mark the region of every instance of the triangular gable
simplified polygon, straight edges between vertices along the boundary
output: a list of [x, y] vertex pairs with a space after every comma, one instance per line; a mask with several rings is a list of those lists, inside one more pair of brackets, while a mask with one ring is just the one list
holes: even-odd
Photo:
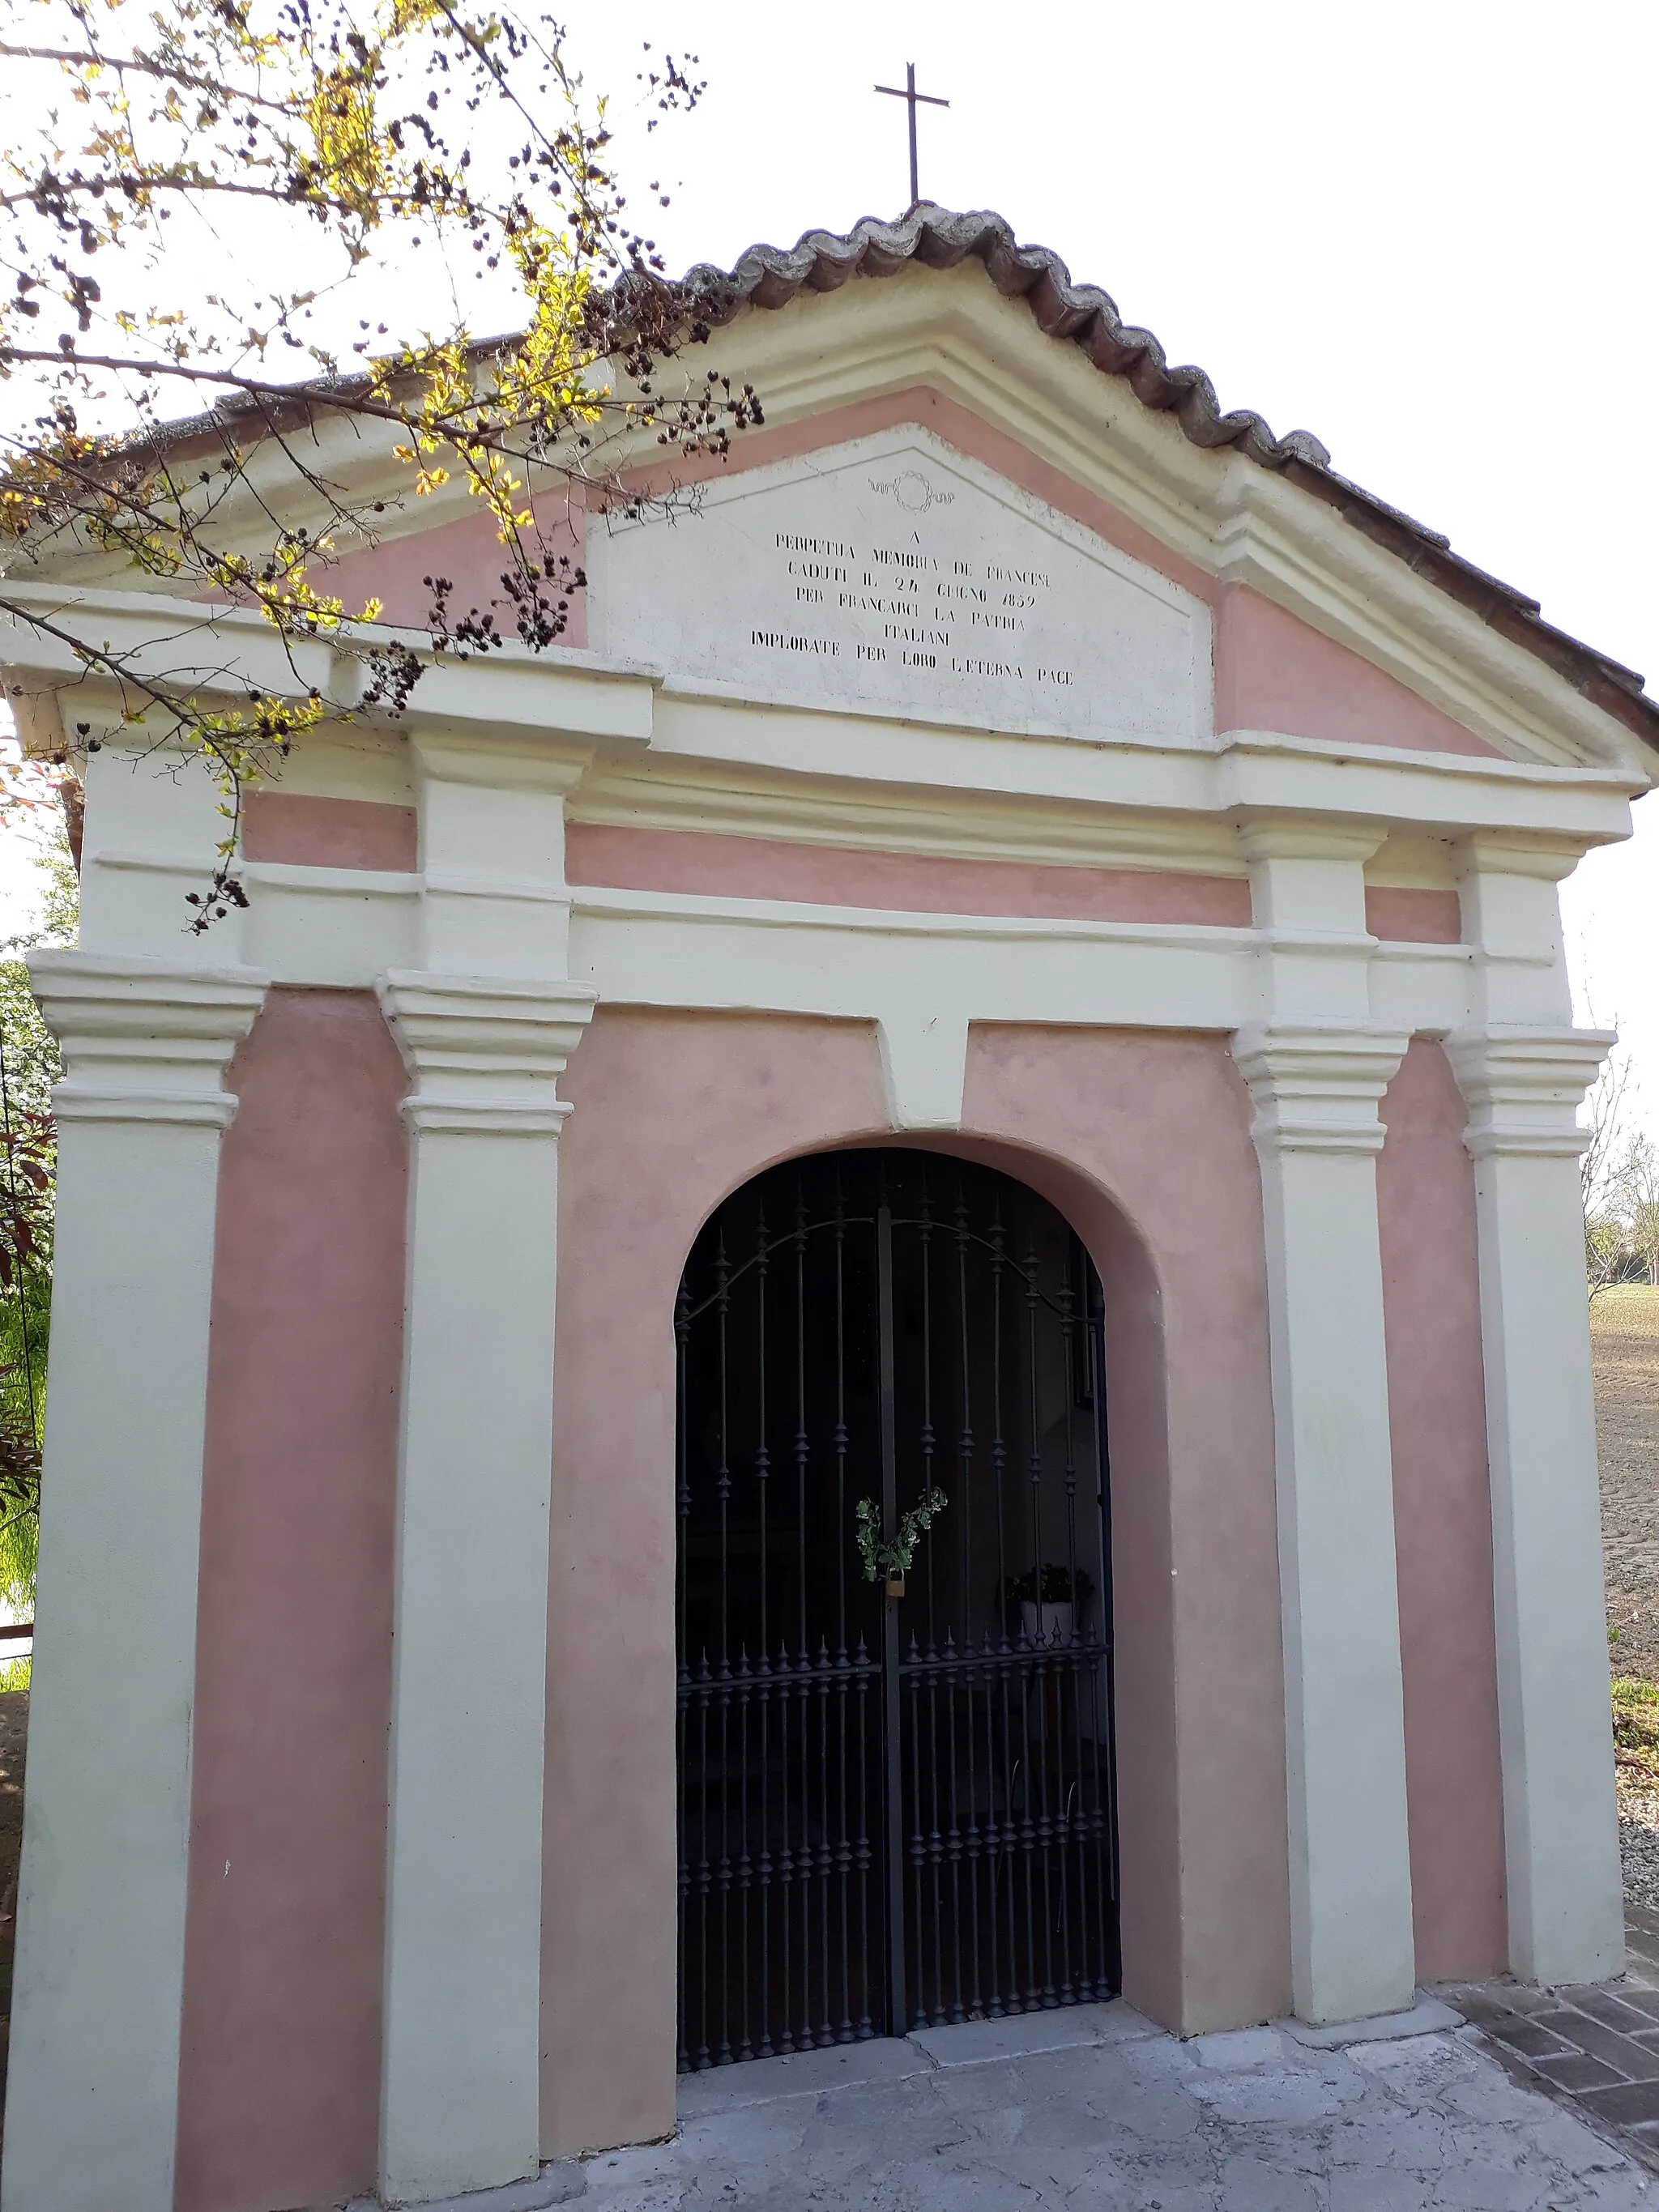
[[704, 484], [695, 507], [672, 520], [589, 524], [590, 640], [609, 657], [651, 661], [674, 679], [753, 698], [1017, 732], [1203, 741], [1212, 730], [1210, 612], [1204, 601], [921, 428], [907, 426]]

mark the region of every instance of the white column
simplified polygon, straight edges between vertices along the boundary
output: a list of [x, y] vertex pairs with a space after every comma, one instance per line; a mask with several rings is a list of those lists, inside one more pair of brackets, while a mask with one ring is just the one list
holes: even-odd
[[582, 756], [548, 748], [465, 746], [423, 736], [414, 745], [422, 775], [424, 971], [386, 977], [381, 999], [415, 1082], [404, 1110], [412, 1134], [392, 1716], [380, 2193], [388, 2203], [426, 2202], [533, 2175], [538, 2159], [543, 1791], [557, 1187], [558, 1079], [592, 1012], [593, 994], [563, 980], [569, 915], [563, 869], [563, 795], [580, 774]]
[[1448, 1050], [1471, 1112], [1465, 1141], [1474, 1160], [1491, 1492], [1510, 1971], [1540, 1984], [1589, 1981], [1622, 1970], [1623, 1920], [1607, 1674], [1604, 1589], [1578, 1159], [1584, 1142], [1576, 1110], [1613, 1038], [1572, 1029], [1554, 885], [1574, 856], [1475, 840], [1463, 884], [1465, 935], [1480, 947], [1475, 1022], [1449, 1039]]
[[1392, 2012], [1413, 2002], [1414, 1968], [1390, 1441], [1375, 1164], [1385, 1135], [1376, 1109], [1409, 1040], [1370, 1026], [1363, 866], [1379, 833], [1315, 823], [1256, 821], [1243, 830], [1260, 937], [1262, 1020], [1235, 1038], [1235, 1055], [1257, 1107], [1252, 1131], [1261, 1167], [1267, 1254], [1285, 1670], [1293, 1999], [1297, 2015], [1321, 2023]]
[[179, 970], [163, 962], [45, 951], [29, 963], [35, 991], [63, 1047], [67, 1077], [54, 1093], [60, 1146], [38, 1616], [3, 2181], [3, 2212], [173, 2212], [191, 1790], [201, 1487], [219, 1146], [236, 1106], [221, 1077], [262, 1003], [265, 979], [248, 969]]
[[552, 744], [465, 744], [424, 732], [411, 741], [421, 785], [423, 969], [384, 977], [380, 997], [414, 1081], [404, 1110], [411, 1140], [392, 1722], [380, 2192], [387, 2204], [418, 2203], [517, 2180], [538, 2172], [545, 1698], [559, 1127], [566, 1113], [556, 1085], [592, 1012], [593, 993], [565, 979], [569, 900], [563, 870], [563, 799], [586, 756]]
[[1375, 1168], [1384, 1134], [1376, 1109], [1406, 1049], [1406, 1037], [1274, 1028], [1240, 1035], [1235, 1052], [1258, 1109], [1253, 1129], [1262, 1174], [1267, 1266], [1285, 1691], [1293, 1990], [1296, 2014], [1315, 2023], [1400, 2011], [1413, 2002], [1414, 1968], [1391, 1460]]

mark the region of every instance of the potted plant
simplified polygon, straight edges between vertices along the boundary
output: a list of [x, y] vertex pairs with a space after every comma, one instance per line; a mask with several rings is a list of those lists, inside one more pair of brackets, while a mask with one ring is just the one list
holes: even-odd
[[1022, 1635], [1031, 1644], [1069, 1644], [1073, 1640], [1079, 1619], [1085, 1611], [1095, 1586], [1086, 1571], [1052, 1561], [1008, 1577], [1004, 1584], [1005, 1601], [1011, 1611], [1015, 1603], [1019, 1607]]
[[947, 1503], [945, 1492], [934, 1487], [926, 1493], [920, 1504], [900, 1516], [894, 1541], [884, 1542], [880, 1539], [881, 1511], [873, 1499], [864, 1498], [855, 1506], [855, 1540], [867, 1581], [884, 1578], [886, 1596], [901, 1599], [905, 1594], [905, 1575], [911, 1565], [917, 1542]]

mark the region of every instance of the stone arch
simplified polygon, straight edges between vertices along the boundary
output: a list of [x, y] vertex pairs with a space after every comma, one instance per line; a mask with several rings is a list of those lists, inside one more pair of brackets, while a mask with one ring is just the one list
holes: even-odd
[[1046, 1198], [1079, 1232], [1105, 1284], [1112, 1468], [1124, 1996], [1151, 2016], [1186, 2033], [1267, 2017], [1288, 2003], [1283, 1711], [1260, 1195], [1243, 1091], [1222, 1038], [1115, 1031], [975, 1031], [961, 1129], [897, 1136], [889, 1121], [873, 1025], [787, 1016], [600, 1009], [569, 1073], [555, 1404], [544, 1948], [544, 2150], [549, 2156], [662, 2135], [675, 2123], [675, 1761], [673, 1714], [673, 1299], [696, 1231], [727, 1194], [788, 1158], [848, 1146], [913, 1144], [1002, 1169]]

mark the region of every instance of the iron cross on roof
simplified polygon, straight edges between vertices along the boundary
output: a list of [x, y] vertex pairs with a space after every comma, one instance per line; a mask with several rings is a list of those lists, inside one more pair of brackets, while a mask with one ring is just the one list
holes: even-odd
[[907, 62], [906, 72], [907, 82], [905, 88], [877, 86], [873, 88], [878, 93], [904, 99], [908, 105], [910, 198], [912, 207], [920, 203], [916, 111], [919, 103], [949, 107], [948, 100], [918, 93], [915, 84], [915, 65]]

